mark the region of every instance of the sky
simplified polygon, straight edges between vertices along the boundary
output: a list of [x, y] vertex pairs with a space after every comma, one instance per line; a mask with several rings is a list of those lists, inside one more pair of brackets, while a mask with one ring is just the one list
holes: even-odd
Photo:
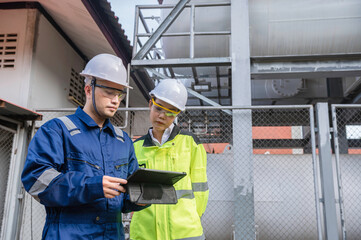
[[111, 3], [111, 8], [112, 10], [119, 19], [119, 21], [118, 21], [122, 26], [122, 27], [125, 31], [125, 33], [133, 46], [133, 39], [135, 10], [135, 6], [138, 5], [158, 5], [158, 1], [156, 0], [106, 0]]

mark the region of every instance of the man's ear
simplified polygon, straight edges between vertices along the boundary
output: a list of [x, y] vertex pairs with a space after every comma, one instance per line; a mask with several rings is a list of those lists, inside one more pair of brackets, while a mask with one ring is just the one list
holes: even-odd
[[85, 85], [84, 89], [86, 96], [91, 96], [92, 88], [90, 85]]
[[149, 108], [153, 107], [152, 106], [152, 100], [150, 98], [149, 103]]

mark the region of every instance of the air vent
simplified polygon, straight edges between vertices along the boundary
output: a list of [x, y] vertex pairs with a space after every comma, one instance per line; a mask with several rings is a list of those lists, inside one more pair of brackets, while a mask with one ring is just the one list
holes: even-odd
[[68, 96], [69, 100], [75, 104], [77, 106], [84, 106], [85, 102], [84, 82], [84, 78], [78, 74], [79, 73], [72, 68], [71, 70], [70, 83]]
[[14, 33], [10, 33], [12, 34], [0, 34], [0, 69], [14, 69], [15, 67], [15, 61], [16, 53], [17, 49], [18, 35]]

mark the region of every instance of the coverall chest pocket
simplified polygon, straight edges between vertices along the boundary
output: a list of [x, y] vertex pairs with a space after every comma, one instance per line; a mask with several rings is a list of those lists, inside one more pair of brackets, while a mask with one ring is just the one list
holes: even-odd
[[173, 171], [184, 172], [188, 172], [190, 167], [190, 160], [189, 151], [186, 150], [188, 149], [184, 149], [184, 151], [180, 152], [169, 152], [169, 157], [171, 161]]
[[115, 173], [116, 177], [123, 178], [123, 179], [127, 179], [127, 175], [128, 171], [129, 163], [127, 158], [122, 158], [124, 159], [117, 160], [114, 167], [115, 169]]
[[101, 171], [101, 167], [93, 161], [90, 160], [81, 155], [77, 154], [70, 154], [67, 158], [67, 163], [68, 171], [74, 171], [81, 172], [89, 176], [93, 176], [100, 175]]

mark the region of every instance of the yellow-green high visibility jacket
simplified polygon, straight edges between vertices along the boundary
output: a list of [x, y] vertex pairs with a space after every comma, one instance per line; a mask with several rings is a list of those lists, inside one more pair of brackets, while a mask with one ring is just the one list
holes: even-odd
[[130, 227], [130, 239], [135, 240], [167, 240], [182, 239], [201, 240], [205, 239], [200, 218], [205, 211], [209, 194], [206, 171], [206, 166], [207, 162], [205, 149], [196, 136], [190, 133], [182, 130], [175, 125], [168, 140], [161, 146], [156, 146], [153, 142], [151, 136], [148, 134], [136, 140], [134, 144], [135, 152], [139, 165], [146, 168], [171, 171], [186, 172], [186, 176], [174, 185], [178, 200], [178, 204], [154, 204], [147, 208], [139, 212], [134, 212]]

